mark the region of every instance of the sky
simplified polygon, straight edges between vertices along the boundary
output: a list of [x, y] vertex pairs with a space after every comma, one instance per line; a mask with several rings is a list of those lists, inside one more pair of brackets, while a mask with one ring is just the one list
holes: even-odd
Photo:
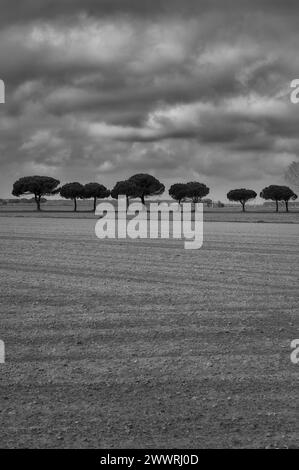
[[258, 191], [270, 184], [285, 184], [284, 173], [290, 162], [299, 160], [299, 106], [290, 102], [291, 81], [299, 77], [299, 2], [290, 0], [103, 0], [0, 0], [0, 77], [6, 85], [6, 104], [0, 104], [0, 197], [9, 197], [14, 180], [29, 175], [46, 175], [58, 178], [62, 183], [74, 181], [86, 182], [97, 181], [111, 189], [116, 182], [137, 173], [151, 173], [167, 187], [176, 182], [199, 181], [210, 187], [210, 197], [224, 201], [229, 189], [244, 187]]

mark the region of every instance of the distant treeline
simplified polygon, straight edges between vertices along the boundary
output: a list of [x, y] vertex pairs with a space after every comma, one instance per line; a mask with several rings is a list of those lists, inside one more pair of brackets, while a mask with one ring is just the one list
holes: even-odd
[[[45, 201], [44, 196], [60, 195], [62, 197], [73, 201], [74, 205], [74, 211], [77, 211], [77, 199], [93, 199], [93, 211], [95, 211], [98, 199], [104, 199], [110, 197], [116, 199], [120, 196], [125, 196], [128, 204], [130, 199], [140, 198], [142, 204], [145, 204], [145, 197], [161, 196], [165, 191], [165, 186], [157, 179], [153, 176], [148, 174], [136, 174], [126, 180], [117, 182], [111, 190], [99, 183], [95, 182], [88, 183], [84, 185], [78, 182], [66, 183], [60, 187], [60, 181], [51, 177], [43, 176], [29, 176], [20, 178], [14, 183], [12, 192], [13, 196], [18, 197], [31, 194], [37, 206], [37, 210], [41, 210], [41, 203]], [[169, 194], [173, 199], [179, 203], [190, 201], [194, 203], [211, 201], [204, 198], [210, 193], [210, 189], [203, 183], [194, 181], [186, 183], [177, 183], [172, 185], [169, 190]], [[284, 202], [287, 213], [289, 210], [289, 202], [297, 199], [297, 196], [292, 189], [286, 186], [271, 185], [260, 191], [260, 197], [268, 201], [274, 201], [276, 206], [276, 211], [279, 212], [279, 203]], [[247, 202], [256, 198], [258, 193], [251, 189], [240, 188], [229, 191], [227, 195], [228, 200], [232, 202], [240, 202], [243, 212], [245, 212]], [[221, 204], [219, 201], [219, 208]]]
[[[35, 198], [33, 197], [31, 198], [25, 198], [15, 199], [17, 198], [9, 199], [0, 199], [0, 204], [4, 205], [8, 204], [25, 203], [30, 204], [35, 203]], [[47, 201], [47, 199], [45, 198], [41, 198], [41, 203], [46, 203]]]

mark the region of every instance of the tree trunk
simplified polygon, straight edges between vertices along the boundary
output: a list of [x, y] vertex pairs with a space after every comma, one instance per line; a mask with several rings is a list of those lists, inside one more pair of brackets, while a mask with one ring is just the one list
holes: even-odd
[[77, 210], [77, 200], [78, 199], [74, 198], [74, 212], [78, 211]]
[[276, 200], [276, 212], [279, 212], [279, 207], [278, 200]]
[[40, 203], [41, 196], [39, 196], [35, 195], [35, 199], [37, 206], [37, 210], [39, 211], [41, 210]]
[[97, 197], [94, 197], [94, 206], [93, 211], [95, 212], [96, 211]]
[[286, 208], [286, 212], [289, 212], [289, 201], [285, 201]]
[[129, 196], [126, 195], [126, 209], [128, 209], [129, 203]]
[[145, 197], [143, 194], [141, 197], [141, 201], [144, 206], [145, 204]]
[[245, 212], [245, 203], [243, 202], [241, 202], [242, 206], [242, 211]]

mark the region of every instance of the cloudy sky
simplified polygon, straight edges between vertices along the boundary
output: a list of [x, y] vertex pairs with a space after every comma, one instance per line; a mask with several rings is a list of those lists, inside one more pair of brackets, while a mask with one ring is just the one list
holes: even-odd
[[6, 105], [0, 105], [0, 197], [9, 196], [13, 181], [22, 176], [36, 174], [56, 176], [63, 182], [76, 181], [99, 181], [111, 187], [116, 181], [140, 172], [150, 172], [168, 186], [174, 182], [196, 180], [206, 183], [211, 189], [211, 197], [224, 199], [228, 189], [246, 186], [260, 191], [267, 184], [284, 182], [283, 173], [288, 164], [299, 158], [299, 106], [290, 103], [290, 82], [299, 76], [299, 2], [290, 0], [69, 0], [0, 0], [0, 77], [6, 83]]

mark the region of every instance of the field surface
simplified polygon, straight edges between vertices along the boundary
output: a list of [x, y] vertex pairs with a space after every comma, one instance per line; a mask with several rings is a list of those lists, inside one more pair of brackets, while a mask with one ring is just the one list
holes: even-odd
[[0, 446], [4, 448], [145, 447], [171, 448], [240, 447], [298, 447], [298, 366], [290, 362], [290, 341], [298, 337], [299, 259], [297, 224], [205, 223], [204, 247], [199, 250], [184, 250], [181, 240], [97, 240], [94, 234], [95, 220], [51, 217], [14, 217], [7, 215], [0, 218], [0, 276], [1, 288], [0, 337], [6, 344], [6, 363], [0, 366], [1, 421]]
[[[215, 207], [213, 208], [204, 206], [204, 218], [206, 222], [222, 222], [277, 223], [299, 224], [299, 213], [298, 206], [295, 207], [290, 204], [290, 212], [286, 213], [283, 205], [280, 206], [279, 213], [276, 213], [274, 207], [256, 206], [248, 205], [246, 213], [242, 213], [240, 204], [237, 203], [231, 206], [227, 206], [221, 209]], [[29, 204], [21, 202], [12, 204], [0, 205], [0, 217], [8, 216], [9, 217], [26, 217], [57, 218], [94, 219], [94, 213], [92, 209], [93, 203], [87, 200], [78, 200], [78, 212], [73, 213], [73, 202], [66, 200], [51, 200], [42, 205], [42, 211], [38, 213], [34, 203]], [[111, 204], [117, 209], [117, 204], [115, 200], [102, 200]], [[150, 201], [147, 201], [147, 206], [149, 210]], [[175, 201], [163, 201], [168, 203]], [[98, 199], [98, 203], [102, 202]]]

